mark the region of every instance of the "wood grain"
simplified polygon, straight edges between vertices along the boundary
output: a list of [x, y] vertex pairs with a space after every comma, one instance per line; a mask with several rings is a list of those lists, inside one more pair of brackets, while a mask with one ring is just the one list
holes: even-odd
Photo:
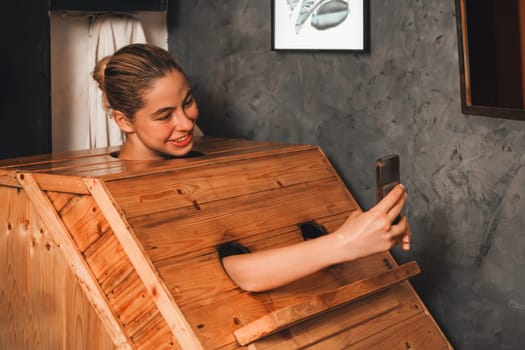
[[301, 183], [310, 182], [326, 178], [332, 178], [336, 175], [325, 160], [319, 157], [317, 150], [312, 149], [284, 155], [274, 155], [252, 159], [240, 160], [232, 163], [210, 164], [183, 172], [178, 168], [159, 174], [155, 174], [109, 182], [107, 186], [124, 211], [128, 219], [153, 213], [187, 206], [191, 206], [195, 203], [202, 203], [235, 197], [262, 191], [276, 189]]
[[89, 245], [93, 243], [109, 229], [109, 226], [102, 213], [91, 196], [85, 195], [79, 195], [72, 198], [60, 211], [60, 215], [64, 224], [69, 231], [75, 234], [72, 236], [78, 248], [81, 252], [85, 251]]
[[[0, 350], [15, 348], [84, 349], [134, 348], [139, 349], [252, 349], [392, 349], [423, 348], [452, 349], [408, 281], [386, 282], [371, 287], [363, 282], [393, 275], [407, 267], [397, 265], [388, 251], [354, 261], [333, 266], [282, 287], [262, 293], [244, 292], [231, 281], [223, 269], [216, 250], [220, 243], [236, 241], [255, 251], [294, 244], [303, 241], [299, 224], [313, 220], [331, 233], [341, 225], [352, 211], [361, 209], [320, 148], [314, 146], [203, 137], [196, 139], [195, 149], [202, 152], [203, 156], [162, 161], [122, 161], [112, 157], [107, 149], [14, 159], [0, 162], [0, 260], [0, 297], [9, 301], [0, 305]], [[240, 346], [233, 332], [247, 333], [246, 346]], [[270, 320], [270, 327], [263, 328], [259, 320]], [[9, 202], [3, 202], [3, 190], [9, 197]]]
[[55, 241], [60, 247], [67, 262], [83, 288], [86, 296], [94, 307], [112, 338], [114, 344], [121, 348], [130, 348], [129, 339], [122, 330], [121, 326], [115, 319], [112, 310], [109, 308], [107, 300], [93, 276], [91, 271], [81, 256], [80, 252], [60, 218], [58, 214], [54, 209], [50, 200], [41, 190], [31, 174], [19, 174], [18, 179], [31, 201], [38, 214], [48, 231], [52, 233]]
[[[137, 334], [143, 334], [147, 328], [148, 337], [159, 339], [158, 334], [164, 334], [169, 330], [166, 322], [158, 324], [151, 330], [150, 325], [153, 319], [158, 317], [159, 312], [153, 298], [147, 290], [135, 270], [129, 259], [102, 212], [91, 196], [71, 195], [67, 193], [59, 194], [53, 191], [52, 196], [55, 203], [66, 203], [60, 213], [72, 239], [76, 242], [90, 270], [107, 299], [107, 302], [117, 321], [131, 340], [135, 339]], [[169, 335], [168, 338], [163, 340], [163, 344], [172, 344], [171, 349], [180, 349], [178, 342], [173, 342]], [[139, 345], [133, 343], [134, 348], [141, 349]]]
[[234, 334], [240, 345], [245, 345], [263, 337], [287, 328], [295, 324], [306, 320], [326, 311], [334, 309], [342, 305], [370, 295], [420, 273], [420, 269], [414, 261], [410, 263], [397, 267], [389, 271], [338, 288], [334, 290], [310, 297], [294, 304], [275, 310], [268, 314], [236, 330]]
[[107, 350], [117, 349], [97, 313], [86, 297], [79, 283], [69, 267], [60, 247], [30, 201], [25, 192], [12, 188], [0, 186], [0, 350], [24, 349]]
[[144, 293], [149, 295], [154, 301], [158, 309], [162, 315], [168, 327], [172, 332], [178, 343], [183, 348], [193, 349], [197, 350], [202, 348], [201, 344], [174, 301], [166, 286], [159, 277], [157, 272], [151, 262], [145, 254], [142, 247], [136, 239], [129, 225], [125, 220], [118, 207], [116, 207], [113, 199], [102, 182], [95, 179], [86, 179], [86, 184], [97, 204], [104, 213], [114, 233], [134, 268], [145, 288]]
[[301, 184], [227, 199], [198, 204], [198, 208], [194, 205], [135, 218], [129, 220], [151, 260], [155, 263], [168, 258], [174, 261], [202, 254], [218, 244], [232, 240], [239, 240], [243, 237], [265, 234], [268, 240], [272, 239], [272, 233], [284, 227], [343, 213], [349, 214], [351, 210], [356, 210], [355, 203], [347, 194], [333, 187], [333, 179], [325, 179], [314, 182]]

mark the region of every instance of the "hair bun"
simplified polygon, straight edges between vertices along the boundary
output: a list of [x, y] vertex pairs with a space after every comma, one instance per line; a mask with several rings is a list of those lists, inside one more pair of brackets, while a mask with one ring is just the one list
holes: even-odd
[[94, 68], [92, 75], [93, 79], [97, 82], [99, 88], [102, 92], [102, 101], [104, 110], [108, 113], [112, 109], [108, 102], [106, 95], [105, 80], [105, 69], [108, 63], [112, 56], [106, 56], [97, 62]]

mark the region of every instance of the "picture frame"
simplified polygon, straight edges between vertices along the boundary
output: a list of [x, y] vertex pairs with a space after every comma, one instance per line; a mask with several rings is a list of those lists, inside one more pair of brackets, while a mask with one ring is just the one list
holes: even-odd
[[272, 0], [272, 51], [340, 51], [369, 52], [369, 0]]

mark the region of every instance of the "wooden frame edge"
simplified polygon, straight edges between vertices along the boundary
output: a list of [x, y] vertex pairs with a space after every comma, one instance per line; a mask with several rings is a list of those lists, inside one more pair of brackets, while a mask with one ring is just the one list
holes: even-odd
[[199, 350], [203, 349], [202, 345], [177, 305], [167, 287], [163, 282], [151, 261], [147, 256], [128, 222], [123, 218], [123, 214], [113, 198], [110, 194], [103, 181], [95, 178], [84, 178], [85, 183], [92, 196], [104, 215], [114, 233], [143, 283], [146, 289], [153, 299], [169, 328], [183, 349], [192, 349]]
[[16, 176], [20, 184], [27, 193], [30, 200], [43, 221], [49, 229], [49, 231], [58, 244], [75, 276], [76, 276], [87, 298], [94, 308], [112, 339], [115, 346], [119, 349], [132, 349], [131, 343], [130, 339], [126, 336], [121, 326], [116, 320], [105, 295], [102, 291], [91, 271], [84, 260], [80, 258], [82, 255], [73, 241], [69, 233], [49, 199], [43, 192], [31, 173], [21, 173]]

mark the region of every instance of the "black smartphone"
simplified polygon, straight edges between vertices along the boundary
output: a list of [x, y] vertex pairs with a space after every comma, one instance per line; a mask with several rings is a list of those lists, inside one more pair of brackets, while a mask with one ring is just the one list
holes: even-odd
[[[379, 159], [376, 162], [376, 204], [393, 189], [396, 185], [400, 183], [400, 157], [396, 154], [392, 154]], [[401, 217], [397, 217], [392, 224], [397, 224]]]

